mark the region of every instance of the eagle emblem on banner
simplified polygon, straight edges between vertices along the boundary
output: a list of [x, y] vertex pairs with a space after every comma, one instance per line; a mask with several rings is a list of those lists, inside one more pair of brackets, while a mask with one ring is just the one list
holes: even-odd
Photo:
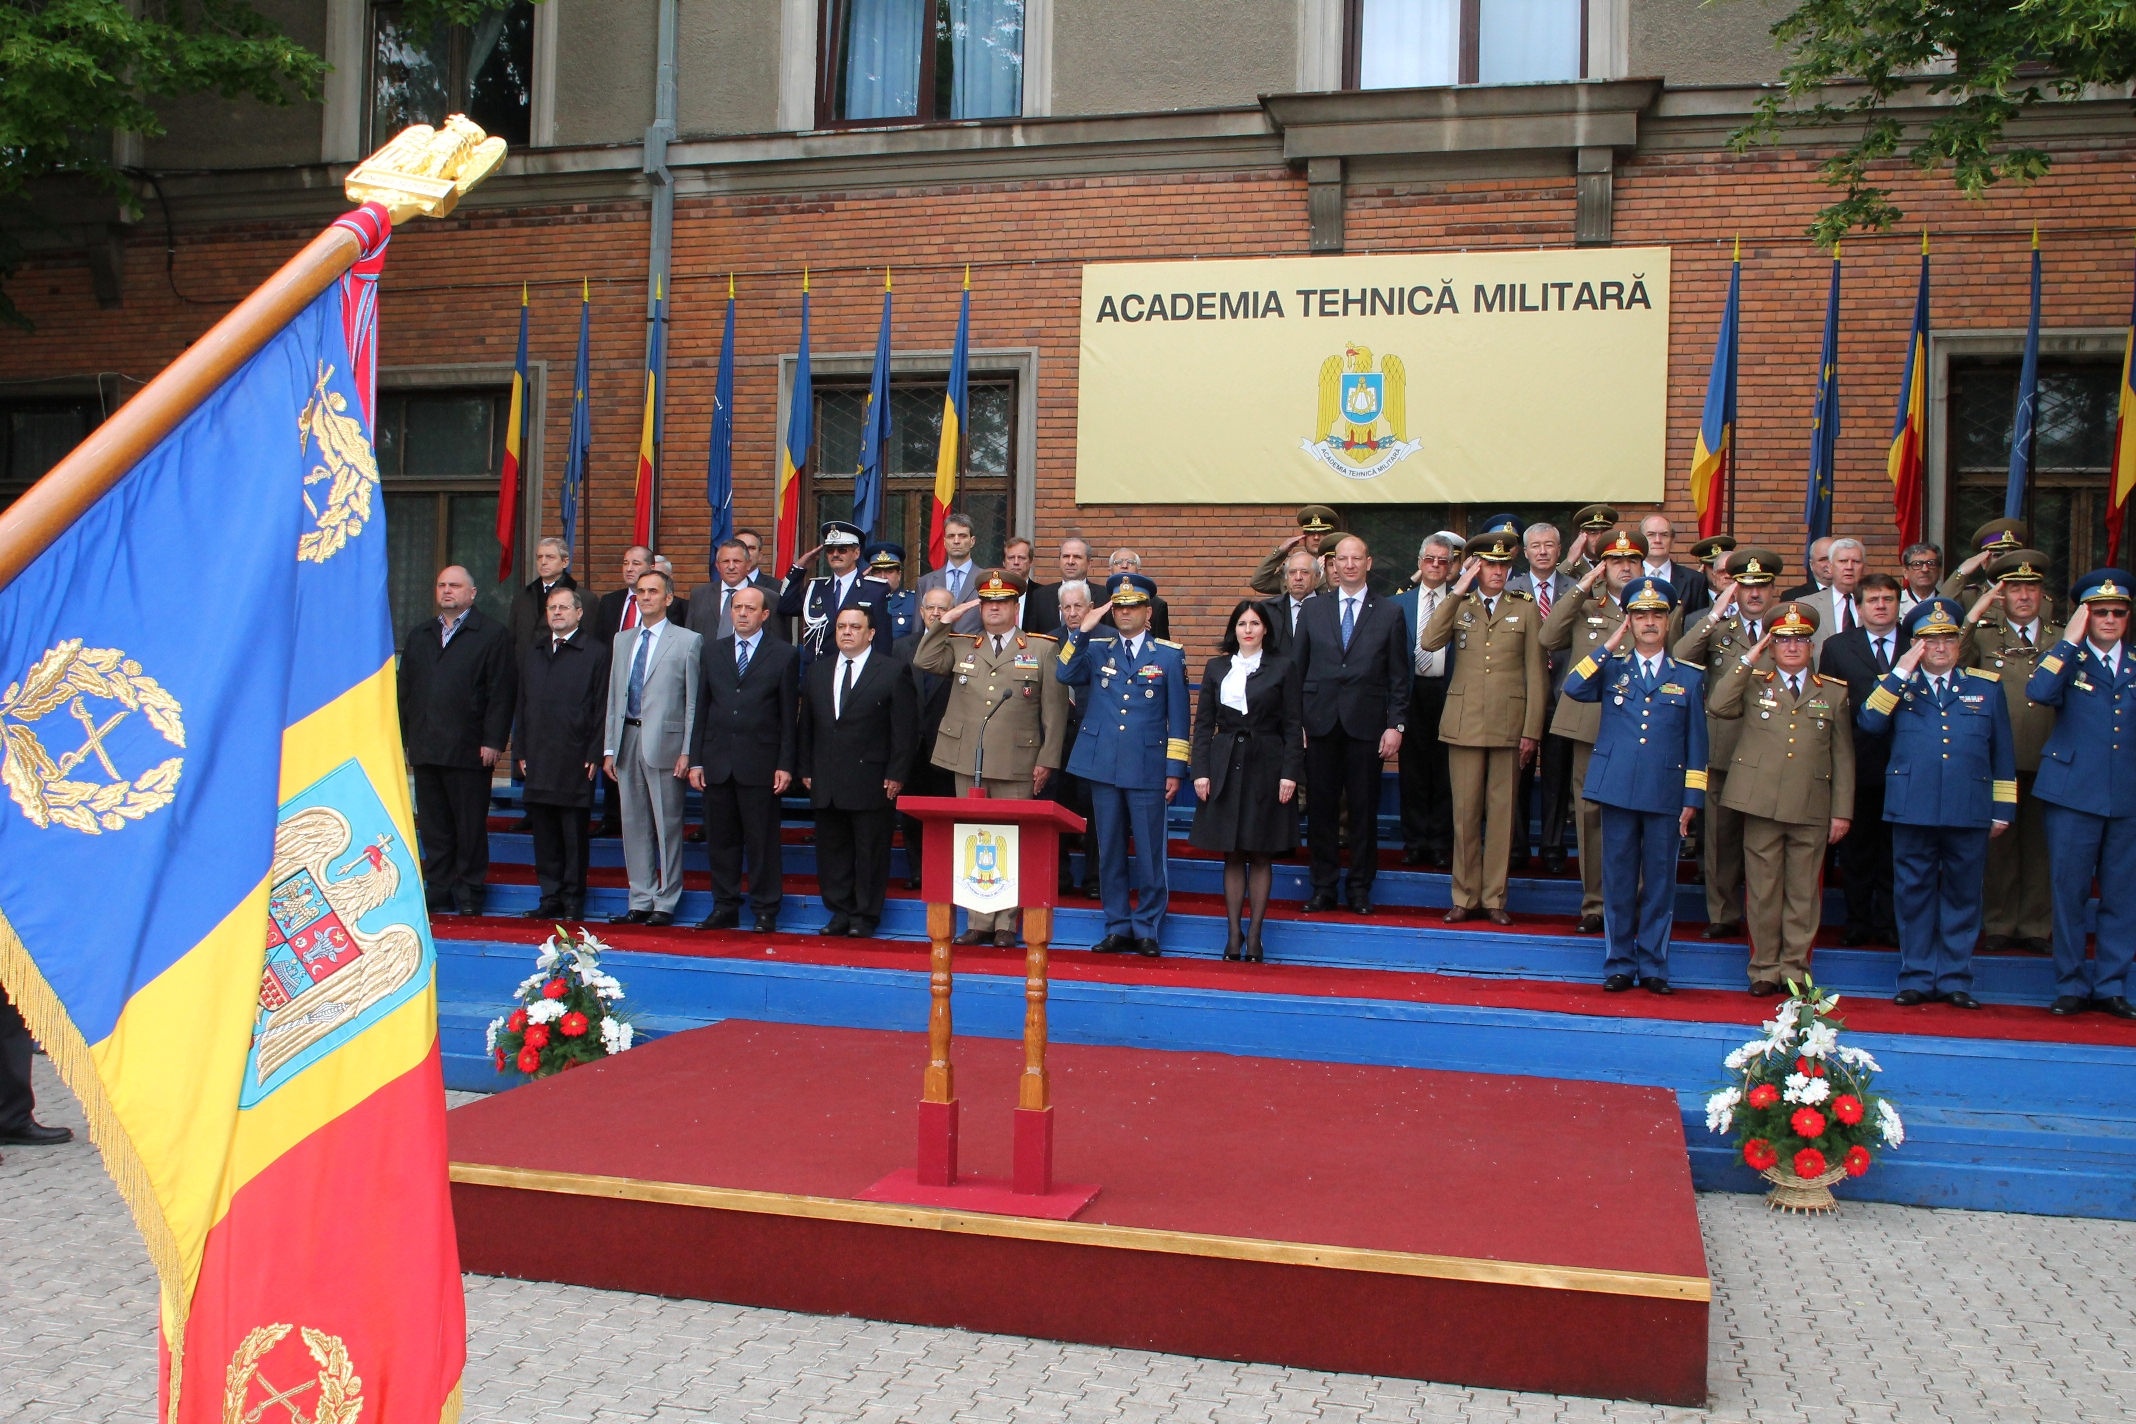
[[1398, 355], [1388, 354], [1375, 363], [1373, 351], [1358, 343], [1349, 343], [1341, 354], [1328, 356], [1320, 367], [1316, 424], [1313, 435], [1300, 442], [1302, 451], [1337, 473], [1352, 479], [1373, 479], [1421, 447], [1421, 441], [1408, 439], [1406, 412], [1406, 367]]

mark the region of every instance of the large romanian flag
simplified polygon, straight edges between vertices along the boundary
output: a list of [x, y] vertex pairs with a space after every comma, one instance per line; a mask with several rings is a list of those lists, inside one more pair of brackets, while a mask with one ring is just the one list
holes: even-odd
[[946, 518], [953, 508], [958, 488], [968, 400], [970, 281], [967, 267], [943, 413], [935, 485], [930, 502], [928, 567], [940, 568], [947, 560], [944, 536]]
[[2136, 306], [2132, 306], [2130, 321], [2124, 337], [2124, 354], [2117, 403], [2116, 431], [2110, 469], [2108, 506], [2105, 518], [2107, 550], [2105, 564], [2117, 566], [2131, 493], [2136, 487], [2136, 381], [2132, 381], [2132, 363], [2136, 363]]
[[164, 1420], [181, 1424], [296, 1417], [350, 1424], [433, 1424], [457, 1415], [466, 1328], [448, 1191], [433, 969], [395, 701], [384, 504], [371, 442], [371, 285], [390, 231], [382, 208], [353, 214], [366, 258], [304, 307], [0, 590], [0, 716], [6, 796], [0, 803], [0, 979], [85, 1107], [94, 1138], [145, 1239], [161, 1282]]
[[813, 400], [809, 345], [810, 296], [808, 278], [805, 270], [802, 292], [800, 343], [790, 399], [788, 427], [780, 453], [780, 472], [777, 490], [777, 520], [775, 536], [775, 576], [783, 579], [798, 557], [800, 551], [800, 476], [809, 459], [813, 442]]
[[1927, 377], [1929, 365], [1930, 279], [1928, 236], [1924, 229], [1917, 298], [1887, 458], [1887, 472], [1893, 487], [1894, 523], [1903, 548], [1921, 539], [1927, 414]]
[[1740, 243], [1732, 261], [1729, 287], [1716, 343], [1689, 479], [1701, 537], [1710, 537], [1722, 531], [1726, 522], [1727, 482], [1733, 475], [1737, 393], [1737, 364], [1740, 302]]

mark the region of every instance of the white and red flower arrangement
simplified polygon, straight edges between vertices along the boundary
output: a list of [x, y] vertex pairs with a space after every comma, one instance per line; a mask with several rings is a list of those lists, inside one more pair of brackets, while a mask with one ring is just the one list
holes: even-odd
[[515, 1072], [539, 1079], [631, 1048], [635, 1036], [631, 1023], [612, 1008], [625, 997], [620, 983], [600, 968], [600, 956], [608, 946], [582, 927], [576, 934], [560, 925], [537, 954], [536, 970], [514, 990], [520, 1007], [488, 1024], [487, 1042], [499, 1073]]
[[1871, 1169], [1878, 1147], [1898, 1147], [1904, 1140], [1904, 1127], [1895, 1104], [1871, 1090], [1879, 1066], [1869, 1053], [1839, 1041], [1842, 1022], [1831, 1016], [1839, 998], [1806, 981], [1798, 987], [1790, 980], [1788, 997], [1761, 1028], [1762, 1036], [1730, 1053], [1723, 1063], [1736, 1080], [1707, 1100], [1707, 1126], [1714, 1133], [1733, 1132], [1745, 1163], [1775, 1184], [1770, 1201], [1777, 1208], [1833, 1210], [1828, 1186], [1842, 1177], [1861, 1177]]

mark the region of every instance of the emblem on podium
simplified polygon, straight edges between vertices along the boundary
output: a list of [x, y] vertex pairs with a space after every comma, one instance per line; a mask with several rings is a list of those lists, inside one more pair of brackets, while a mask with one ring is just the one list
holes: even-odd
[[1018, 833], [1014, 824], [986, 825], [958, 824], [955, 829], [958, 852], [954, 903], [965, 908], [985, 911], [1017, 905]]

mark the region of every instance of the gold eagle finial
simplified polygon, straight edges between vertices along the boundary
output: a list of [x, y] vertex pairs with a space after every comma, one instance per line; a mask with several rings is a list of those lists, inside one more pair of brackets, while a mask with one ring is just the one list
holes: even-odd
[[395, 226], [416, 215], [439, 217], [449, 214], [464, 195], [503, 160], [507, 146], [503, 139], [486, 135], [482, 129], [462, 115], [453, 115], [439, 128], [421, 124], [408, 127], [351, 172], [344, 186], [347, 197], [358, 204], [375, 201], [385, 206]]

